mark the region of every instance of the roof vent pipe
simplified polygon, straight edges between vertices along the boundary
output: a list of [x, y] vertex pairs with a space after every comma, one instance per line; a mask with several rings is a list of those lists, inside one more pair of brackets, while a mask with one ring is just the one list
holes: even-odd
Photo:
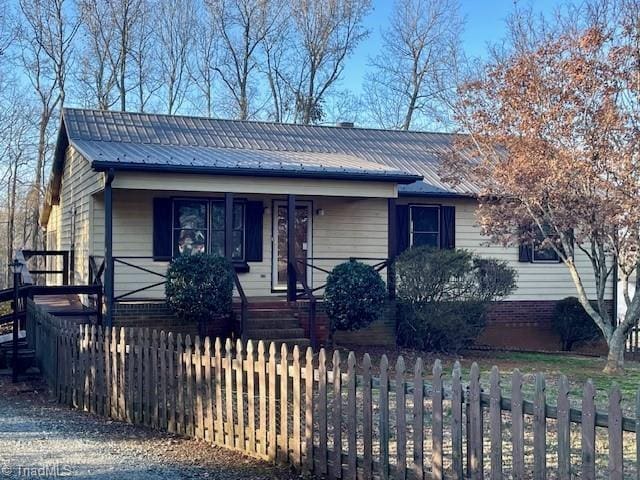
[[340, 121], [336, 123], [336, 126], [342, 128], [354, 128], [354, 122], [342, 121]]

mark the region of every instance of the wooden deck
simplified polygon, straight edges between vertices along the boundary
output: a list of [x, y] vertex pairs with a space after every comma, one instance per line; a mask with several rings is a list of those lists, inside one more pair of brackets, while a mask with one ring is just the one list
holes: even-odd
[[81, 312], [85, 310], [85, 308], [77, 295], [71, 294], [66, 294], [62, 295], [51, 295], [35, 296], [34, 301], [37, 305], [49, 313], [55, 315], [59, 318], [72, 321], [80, 324], [87, 323], [91, 323], [91, 316], [78, 314], [70, 315], [59, 315], [55, 312]]

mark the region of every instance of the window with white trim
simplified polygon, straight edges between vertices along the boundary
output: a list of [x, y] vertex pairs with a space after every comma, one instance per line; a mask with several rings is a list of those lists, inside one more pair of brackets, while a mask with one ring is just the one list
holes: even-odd
[[431, 246], [436, 248], [440, 248], [440, 232], [441, 228], [440, 221], [440, 207], [431, 205], [414, 205], [410, 207], [410, 225], [411, 229], [410, 234], [410, 238], [411, 246]]

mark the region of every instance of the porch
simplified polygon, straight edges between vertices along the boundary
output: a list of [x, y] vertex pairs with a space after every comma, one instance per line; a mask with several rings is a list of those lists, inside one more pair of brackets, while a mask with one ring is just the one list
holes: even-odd
[[[105, 324], [112, 325], [124, 308], [163, 303], [166, 268], [174, 255], [196, 252], [209, 252], [227, 256], [235, 266], [235, 298], [237, 325], [234, 331], [245, 338], [309, 340], [312, 345], [327, 338], [328, 330], [317, 304], [324, 290], [327, 275], [335, 265], [352, 259], [371, 264], [387, 279], [387, 260], [395, 256], [396, 235], [394, 225], [395, 206], [394, 189], [360, 186], [351, 191], [352, 196], [345, 196], [345, 189], [320, 195], [321, 187], [307, 188], [309, 194], [280, 193], [276, 187], [265, 193], [192, 191], [114, 188], [114, 181], [105, 184], [105, 191], [93, 196], [93, 240], [89, 253], [104, 250], [105, 255], [88, 255], [88, 282], [104, 286], [105, 295]], [[393, 293], [393, 282], [388, 280], [389, 288]]]

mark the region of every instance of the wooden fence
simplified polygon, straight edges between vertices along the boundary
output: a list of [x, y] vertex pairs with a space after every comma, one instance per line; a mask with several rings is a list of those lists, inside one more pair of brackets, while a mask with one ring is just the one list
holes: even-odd
[[481, 380], [478, 366], [473, 364], [464, 383], [460, 365], [456, 363], [451, 374], [444, 375], [440, 361], [435, 361], [429, 371], [419, 358], [409, 371], [401, 356], [392, 367], [385, 356], [374, 366], [368, 354], [358, 361], [352, 352], [345, 358], [336, 350], [330, 360], [323, 348], [317, 353], [272, 344], [210, 341], [142, 329], [117, 329], [71, 325], [48, 315], [29, 304], [28, 327], [43, 372], [61, 403], [100, 415], [200, 439], [266, 459], [291, 463], [300, 471], [328, 478], [432, 479], [571, 478], [638, 478], [638, 419], [623, 417], [620, 392], [616, 387], [610, 392], [608, 412], [596, 412], [594, 386], [588, 381], [580, 398], [572, 405], [567, 378], [560, 379], [554, 404], [548, 400], [543, 375], [536, 375], [531, 395], [525, 393], [530, 386], [518, 371], [501, 387], [499, 371], [493, 368], [488, 384]]

